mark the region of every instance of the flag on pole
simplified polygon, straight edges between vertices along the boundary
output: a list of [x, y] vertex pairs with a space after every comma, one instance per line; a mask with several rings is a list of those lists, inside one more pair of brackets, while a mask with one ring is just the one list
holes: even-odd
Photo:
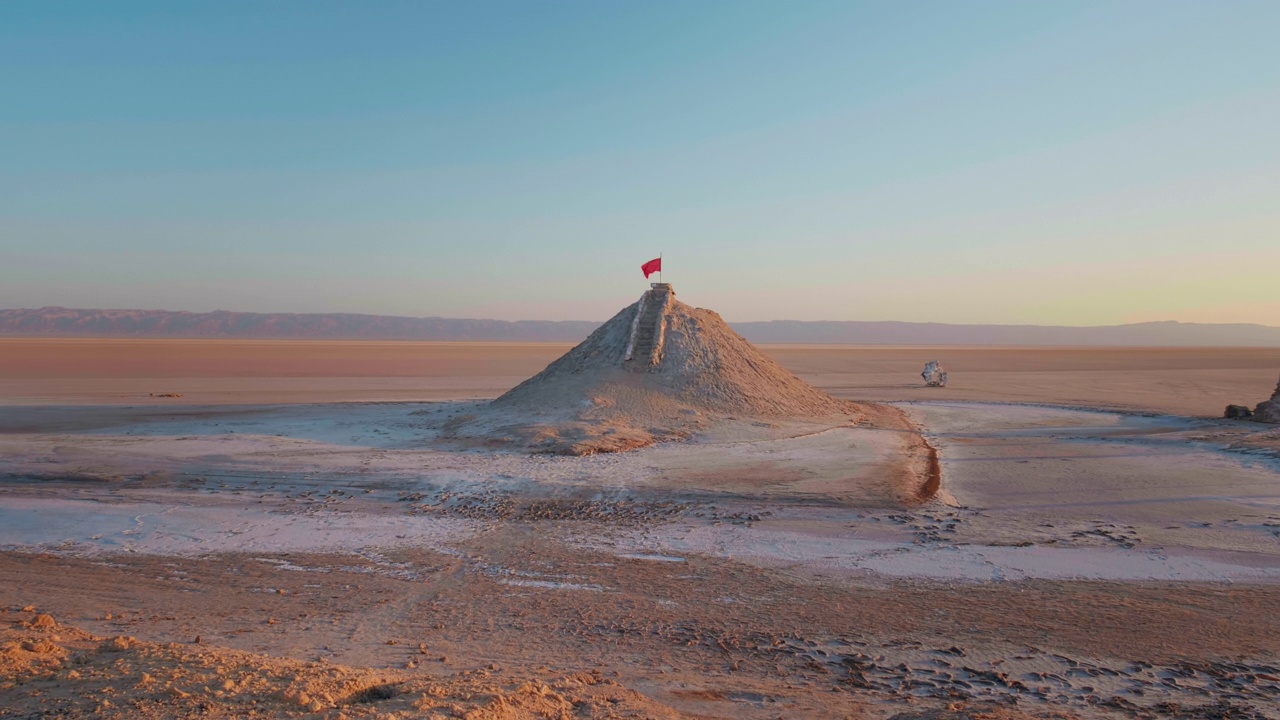
[[644, 263], [641, 267], [643, 273], [646, 279], [648, 279], [650, 275], [656, 272], [660, 272], [662, 270], [661, 263], [661, 257]]

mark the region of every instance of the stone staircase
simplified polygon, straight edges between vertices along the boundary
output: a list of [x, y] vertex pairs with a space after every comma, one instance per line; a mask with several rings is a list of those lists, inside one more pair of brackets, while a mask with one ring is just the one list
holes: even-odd
[[634, 329], [631, 345], [631, 352], [626, 362], [634, 371], [643, 372], [660, 362], [662, 349], [664, 316], [674, 293], [668, 284], [654, 283], [651, 290], [646, 292], [640, 310], [640, 315]]

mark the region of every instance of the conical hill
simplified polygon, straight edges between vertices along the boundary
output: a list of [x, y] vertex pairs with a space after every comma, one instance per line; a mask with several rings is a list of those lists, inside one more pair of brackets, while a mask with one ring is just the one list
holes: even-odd
[[856, 404], [835, 399], [805, 383], [732, 331], [717, 313], [679, 303], [669, 285], [655, 284], [639, 301], [621, 310], [582, 342], [539, 373], [492, 402], [488, 408], [497, 416], [467, 421], [488, 427], [488, 433], [541, 451], [576, 454], [627, 449], [670, 438], [687, 437], [717, 420], [759, 418], [786, 419], [840, 418], [841, 423], [859, 415]]

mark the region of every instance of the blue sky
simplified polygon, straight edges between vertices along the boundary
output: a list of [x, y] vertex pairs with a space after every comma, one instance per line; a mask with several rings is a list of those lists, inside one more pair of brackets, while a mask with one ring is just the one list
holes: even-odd
[[1280, 2], [735, 2], [369, 2], [3, 3], [0, 15], [0, 307], [66, 306], [309, 312], [338, 311], [515, 319], [604, 319], [647, 287], [637, 265], [661, 252], [680, 297], [736, 320], [796, 319], [1085, 324], [1167, 319], [1280, 324], [1280, 115]]

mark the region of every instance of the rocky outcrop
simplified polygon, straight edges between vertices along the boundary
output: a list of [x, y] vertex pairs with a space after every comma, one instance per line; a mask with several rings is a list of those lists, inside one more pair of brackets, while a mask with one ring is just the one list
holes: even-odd
[[1253, 420], [1260, 422], [1280, 424], [1280, 382], [1278, 382], [1275, 390], [1269, 400], [1258, 404], [1253, 413]]

